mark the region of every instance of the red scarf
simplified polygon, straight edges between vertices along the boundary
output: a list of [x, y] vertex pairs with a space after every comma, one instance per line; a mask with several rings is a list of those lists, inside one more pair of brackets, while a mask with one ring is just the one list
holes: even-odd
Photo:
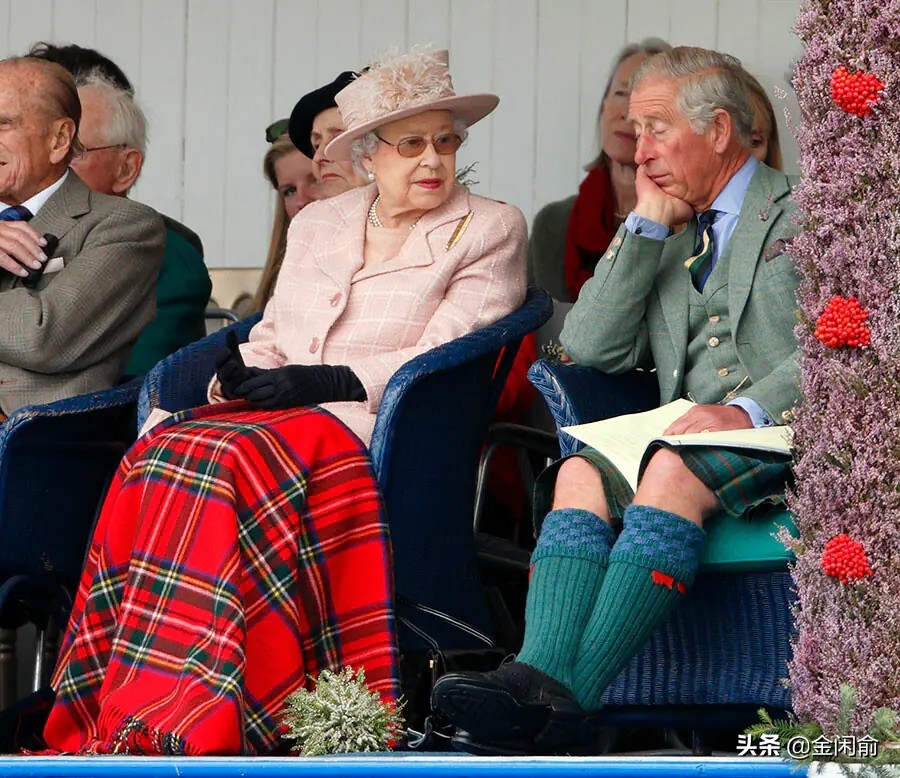
[[564, 279], [573, 301], [577, 298], [582, 285], [592, 276], [599, 256], [607, 249], [616, 231], [614, 212], [615, 201], [608, 169], [604, 164], [591, 170], [581, 184], [568, 223], [564, 259]]

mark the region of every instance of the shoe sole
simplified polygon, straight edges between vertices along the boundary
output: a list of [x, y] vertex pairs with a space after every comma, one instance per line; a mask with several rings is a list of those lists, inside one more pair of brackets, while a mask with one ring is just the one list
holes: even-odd
[[436, 686], [434, 693], [436, 707], [457, 727], [470, 733], [477, 742], [533, 741], [536, 745], [552, 749], [583, 742], [586, 717], [582, 711], [569, 711], [546, 705], [522, 703], [507, 691], [459, 679], [453, 686], [445, 689]]
[[494, 744], [488, 745], [477, 742], [467, 737], [453, 737], [450, 741], [451, 745], [455, 750], [478, 756], [531, 756], [535, 755], [531, 748], [526, 749], [517, 745], [499, 744], [501, 745]]

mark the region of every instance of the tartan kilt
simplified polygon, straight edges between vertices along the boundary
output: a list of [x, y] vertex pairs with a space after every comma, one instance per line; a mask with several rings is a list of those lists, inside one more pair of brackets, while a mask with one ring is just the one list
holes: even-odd
[[[726, 514], [740, 518], [784, 504], [784, 490], [791, 480], [791, 459], [782, 454], [756, 451], [752, 457], [736, 449], [708, 446], [674, 447], [658, 442], [657, 447], [665, 447], [678, 452], [684, 463], [705, 486], [717, 495]], [[590, 447], [586, 447], [555, 462], [541, 473], [535, 484], [534, 517], [535, 527], [539, 529], [544, 517], [551, 507], [557, 472], [563, 461], [571, 457], [581, 457], [592, 463], [600, 473], [614, 526], [621, 526], [624, 511], [634, 498], [634, 493], [630, 485], [613, 464], [600, 452]]]
[[127, 453], [108, 492], [97, 524], [52, 683], [58, 694], [43, 734], [52, 752], [181, 754], [194, 755], [266, 754], [281, 746], [279, 717], [287, 695], [310, 682], [323, 669], [364, 668], [369, 686], [386, 700], [397, 698], [397, 652], [394, 632], [389, 537], [377, 484], [364, 444], [331, 414], [316, 407], [275, 411], [248, 410], [243, 402], [201, 407], [172, 417], [141, 438]]

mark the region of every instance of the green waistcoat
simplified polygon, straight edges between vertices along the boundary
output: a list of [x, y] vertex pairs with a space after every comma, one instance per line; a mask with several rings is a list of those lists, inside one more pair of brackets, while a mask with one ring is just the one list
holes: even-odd
[[683, 386], [683, 395], [700, 403], [718, 403], [740, 386], [744, 388], [747, 384], [746, 372], [741, 365], [733, 337], [728, 304], [728, 282], [731, 255], [730, 242], [707, 278], [702, 293], [689, 284], [688, 341], [685, 364], [687, 370]]

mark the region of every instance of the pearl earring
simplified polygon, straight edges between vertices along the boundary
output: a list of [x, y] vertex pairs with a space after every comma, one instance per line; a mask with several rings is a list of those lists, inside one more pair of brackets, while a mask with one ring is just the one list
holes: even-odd
[[370, 171], [367, 173], [367, 177], [369, 181], [373, 181], [375, 180], [375, 176], [374, 172]]

